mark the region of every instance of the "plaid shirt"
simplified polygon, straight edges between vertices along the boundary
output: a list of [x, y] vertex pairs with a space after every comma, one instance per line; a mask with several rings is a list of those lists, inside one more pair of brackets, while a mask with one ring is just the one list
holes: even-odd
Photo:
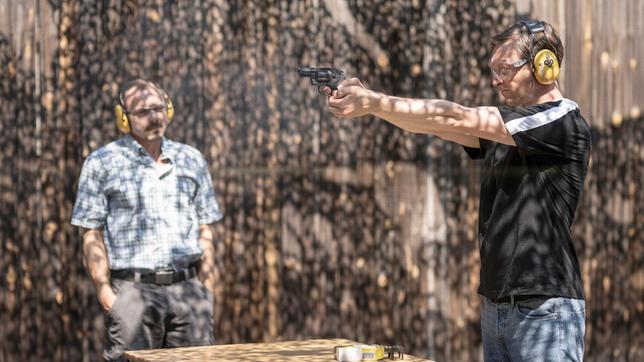
[[90, 229], [102, 228], [111, 269], [147, 269], [156, 270], [166, 267], [180, 269], [199, 259], [202, 252], [198, 243], [198, 225], [209, 224], [223, 218], [214, 194], [208, 167], [201, 153], [192, 147], [165, 139], [161, 142], [164, 165], [159, 167], [139, 143], [128, 135], [91, 153], [83, 164], [71, 224]]

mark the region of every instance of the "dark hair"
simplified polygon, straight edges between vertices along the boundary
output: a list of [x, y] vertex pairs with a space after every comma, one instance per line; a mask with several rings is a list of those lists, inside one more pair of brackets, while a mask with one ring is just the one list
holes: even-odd
[[556, 56], [559, 64], [561, 67], [564, 56], [564, 48], [560, 38], [555, 29], [545, 21], [541, 21], [544, 27], [544, 32], [539, 32], [534, 34], [534, 43], [530, 33], [526, 25], [520, 22], [516, 23], [500, 33], [493, 36], [491, 43], [493, 49], [511, 39], [516, 39], [517, 50], [521, 52], [522, 58], [529, 59], [542, 49], [550, 49]]
[[161, 86], [155, 82], [146, 80], [141, 78], [136, 78], [123, 84], [120, 88], [118, 95], [117, 94], [119, 104], [125, 109], [124, 99], [126, 92], [133, 88], [142, 89], [151, 86], [162, 96], [165, 94], [165, 90]]

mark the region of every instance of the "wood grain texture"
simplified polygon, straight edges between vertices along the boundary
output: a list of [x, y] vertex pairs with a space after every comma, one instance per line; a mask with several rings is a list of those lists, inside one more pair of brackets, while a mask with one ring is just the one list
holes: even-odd
[[[328, 362], [335, 361], [334, 352], [336, 346], [343, 346], [354, 345], [359, 343], [345, 339], [319, 339], [317, 340], [289, 341], [266, 343], [233, 344], [225, 345], [150, 350], [132, 351], [126, 351], [125, 356], [134, 362], [145, 362], [178, 361], [187, 362], [192, 361], [196, 362], [207, 361], [217, 362], [238, 361], [273, 362], [307, 361], [316, 362]], [[427, 359], [422, 359], [405, 353], [403, 361], [431, 361]], [[382, 361], [390, 361], [388, 358]]]

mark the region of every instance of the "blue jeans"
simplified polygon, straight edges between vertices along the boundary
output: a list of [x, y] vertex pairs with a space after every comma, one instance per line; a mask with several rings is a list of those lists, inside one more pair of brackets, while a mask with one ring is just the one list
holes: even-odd
[[582, 361], [584, 350], [585, 318], [585, 300], [558, 297], [550, 298], [546, 297], [517, 301], [513, 304], [509, 303], [503, 303], [495, 304], [483, 296], [481, 316], [481, 322], [484, 356], [484, 361]]

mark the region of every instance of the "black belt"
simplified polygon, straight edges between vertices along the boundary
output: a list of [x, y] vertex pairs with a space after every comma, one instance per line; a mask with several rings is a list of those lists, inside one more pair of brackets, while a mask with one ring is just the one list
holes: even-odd
[[528, 300], [530, 299], [549, 298], [548, 296], [542, 295], [509, 295], [511, 296], [507, 296], [495, 299], [491, 297], [490, 301], [495, 304], [500, 304], [505, 303], [514, 304], [517, 302]]
[[110, 272], [111, 278], [159, 285], [167, 285], [176, 283], [195, 277], [198, 273], [196, 266], [192, 266], [181, 270], [164, 270], [153, 272], [138, 272], [126, 269], [118, 270], [111, 270]]

